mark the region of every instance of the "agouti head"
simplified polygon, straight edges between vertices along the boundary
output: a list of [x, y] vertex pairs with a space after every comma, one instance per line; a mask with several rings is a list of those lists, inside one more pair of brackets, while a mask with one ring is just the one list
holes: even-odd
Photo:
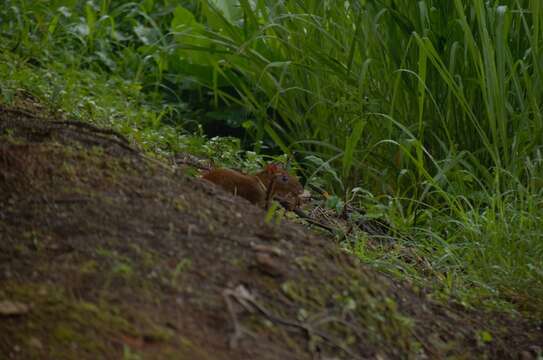
[[256, 175], [262, 182], [266, 188], [271, 189], [272, 193], [281, 196], [290, 195], [297, 196], [305, 191], [296, 176], [290, 174], [279, 165], [271, 163], [266, 165], [264, 169]]

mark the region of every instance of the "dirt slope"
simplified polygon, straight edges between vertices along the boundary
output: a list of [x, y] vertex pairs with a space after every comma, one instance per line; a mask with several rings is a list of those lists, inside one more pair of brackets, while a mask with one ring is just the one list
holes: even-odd
[[242, 200], [140, 156], [119, 135], [80, 124], [45, 119], [31, 109], [0, 108], [0, 335], [0, 358], [15, 359], [242, 359], [483, 358], [535, 358], [543, 342], [543, 331], [539, 325], [501, 315], [476, 312], [433, 303], [420, 294], [375, 273], [341, 251], [329, 240], [312, 235], [306, 229], [283, 221], [281, 225], [265, 224], [263, 212]]

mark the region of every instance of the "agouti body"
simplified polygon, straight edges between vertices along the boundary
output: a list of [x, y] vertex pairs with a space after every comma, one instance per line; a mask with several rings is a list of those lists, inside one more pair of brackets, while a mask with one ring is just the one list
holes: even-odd
[[254, 175], [250, 175], [237, 171], [225, 168], [214, 169], [203, 175], [203, 178], [220, 186], [227, 191], [235, 195], [240, 196], [259, 206], [267, 208], [274, 195], [285, 196], [297, 196], [303, 192], [303, 187], [295, 176], [290, 175], [278, 165], [274, 164], [268, 164], [263, 170]]

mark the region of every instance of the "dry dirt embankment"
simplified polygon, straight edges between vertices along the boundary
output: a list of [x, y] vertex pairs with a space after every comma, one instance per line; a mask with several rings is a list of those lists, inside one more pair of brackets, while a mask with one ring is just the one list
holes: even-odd
[[439, 358], [450, 356], [505, 358], [532, 357], [543, 342], [542, 329], [522, 320], [432, 303], [421, 294], [375, 273], [341, 251], [332, 242], [284, 221], [280, 226], [263, 223], [264, 213], [246, 202], [138, 155], [119, 135], [84, 125], [47, 119], [29, 110], [0, 107], [0, 335], [0, 357], [8, 359], [96, 359], [100, 358], [211, 359], [276, 359]]

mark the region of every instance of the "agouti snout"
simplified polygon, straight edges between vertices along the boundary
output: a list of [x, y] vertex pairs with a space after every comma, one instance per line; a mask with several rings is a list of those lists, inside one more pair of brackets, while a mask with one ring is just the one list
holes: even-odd
[[212, 182], [235, 195], [243, 197], [254, 204], [267, 208], [275, 195], [281, 198], [286, 197], [293, 197], [297, 204], [299, 195], [303, 193], [303, 188], [296, 176], [291, 175], [279, 165], [275, 164], [268, 164], [264, 169], [254, 175], [250, 175], [234, 170], [224, 168], [218, 169], [214, 169], [203, 175], [202, 178]]

